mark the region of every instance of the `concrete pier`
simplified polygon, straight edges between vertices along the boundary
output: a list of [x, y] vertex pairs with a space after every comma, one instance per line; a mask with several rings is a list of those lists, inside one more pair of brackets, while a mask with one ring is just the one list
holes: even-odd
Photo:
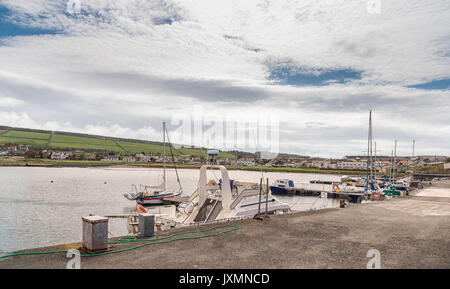
[[[187, 240], [149, 246], [126, 252], [103, 256], [81, 258], [81, 268], [358, 268], [365, 269], [368, 262], [367, 252], [371, 249], [378, 249], [381, 255], [381, 268], [450, 268], [450, 181], [443, 181], [430, 188], [442, 190], [432, 195], [413, 192], [410, 196], [390, 200], [350, 206], [344, 209], [330, 209], [276, 216], [262, 220], [246, 220], [233, 223], [241, 225], [240, 230], [205, 239]], [[65, 254], [21, 256], [0, 260], [0, 268], [65, 268], [67, 261]], [[74, 248], [79, 244], [70, 244], [35, 250], [40, 251]], [[159, 236], [176, 232], [199, 229], [195, 227], [159, 233]], [[117, 244], [114, 249], [126, 248], [128, 244]]]

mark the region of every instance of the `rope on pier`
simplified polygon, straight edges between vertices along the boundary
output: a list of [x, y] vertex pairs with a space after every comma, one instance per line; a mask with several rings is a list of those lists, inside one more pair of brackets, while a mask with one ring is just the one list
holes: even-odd
[[[139, 239], [135, 237], [130, 237], [128, 236], [119, 238], [119, 241], [113, 242], [109, 242], [109, 244], [120, 244], [136, 242], [144, 242], [146, 243], [131, 247], [122, 249], [91, 254], [80, 254], [81, 257], [87, 257], [105, 255], [122, 252], [128, 251], [140, 248], [146, 246], [156, 244], [167, 243], [176, 241], [180, 240], [197, 239], [212, 237], [221, 235], [222, 234], [238, 230], [241, 228], [239, 225], [227, 224], [223, 225], [214, 226], [208, 229], [191, 231], [176, 233], [166, 236], [158, 238], [144, 239]], [[70, 250], [62, 250], [60, 251], [34, 252], [28, 252], [14, 253], [2, 256], [0, 258], [1, 259], [14, 256], [29, 255], [51, 254], [58, 253], [65, 253]], [[208, 232], [220, 228], [224, 228], [227, 227], [231, 227], [231, 229], [224, 230], [216, 233], [206, 234], [207, 235], [192, 236], [173, 238], [174, 237], [182, 235], [190, 234]]]

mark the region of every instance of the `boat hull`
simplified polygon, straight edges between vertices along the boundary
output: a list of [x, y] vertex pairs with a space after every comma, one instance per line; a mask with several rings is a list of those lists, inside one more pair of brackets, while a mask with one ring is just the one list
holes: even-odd
[[271, 190], [272, 194], [276, 194], [280, 195], [282, 194], [286, 194], [287, 192], [286, 188], [274, 186], [270, 186], [270, 192]]
[[178, 193], [178, 194], [172, 193], [174, 194], [166, 194], [158, 196], [153, 196], [147, 197], [143, 199], [137, 199], [136, 202], [137, 204], [142, 205], [157, 205], [164, 204], [164, 200], [170, 199], [178, 196], [182, 194]]

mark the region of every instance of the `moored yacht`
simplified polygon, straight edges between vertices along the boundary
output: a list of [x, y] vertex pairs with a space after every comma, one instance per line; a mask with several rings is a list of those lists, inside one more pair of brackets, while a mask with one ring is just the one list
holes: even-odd
[[[197, 190], [191, 196], [188, 202], [178, 205], [176, 221], [186, 224], [195, 223], [203, 223], [233, 218], [252, 217], [260, 213], [275, 214], [283, 214], [292, 212], [289, 205], [282, 203], [273, 197], [266, 186], [261, 186], [257, 183], [233, 181], [230, 180], [227, 169], [221, 165], [203, 165], [200, 169], [200, 176]], [[207, 181], [207, 169], [219, 169], [221, 173], [221, 179], [217, 181]]]

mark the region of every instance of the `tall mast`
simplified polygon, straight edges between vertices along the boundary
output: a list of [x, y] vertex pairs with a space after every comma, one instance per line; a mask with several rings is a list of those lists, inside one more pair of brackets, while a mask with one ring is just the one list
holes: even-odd
[[392, 159], [391, 157], [390, 173], [389, 178], [390, 176], [390, 182], [392, 182], [393, 168], [393, 157], [394, 153], [392, 149], [391, 151], [391, 155]]
[[377, 152], [376, 141], [374, 142], [375, 146], [375, 159], [374, 157], [375, 163], [375, 171], [374, 169], [375, 173], [375, 178], [376, 180], [377, 165]]
[[372, 111], [370, 111], [369, 122], [369, 132], [370, 150], [370, 170], [372, 176], [373, 174], [373, 149], [372, 151], [373, 143], [372, 125]]
[[395, 140], [394, 150], [393, 165], [393, 180], [395, 184], [395, 178], [396, 162], [396, 152], [397, 144], [397, 140]]
[[174, 154], [172, 148], [172, 144], [171, 144], [167, 129], [165, 129], [165, 131], [167, 135], [167, 139], [169, 146], [170, 151], [172, 158], [172, 160], [176, 175], [178, 184], [180, 189], [180, 193], [182, 193], [182, 188], [181, 183], [179, 177], [177, 168]]
[[166, 164], [165, 147], [165, 135], [166, 131], [165, 122], [163, 122], [163, 178], [164, 192], [166, 189]]
[[369, 122], [369, 128], [368, 139], [367, 156], [366, 174], [366, 188], [365, 193], [368, 193], [369, 187], [369, 167], [370, 159], [371, 141], [371, 115], [372, 111], [370, 109]]

